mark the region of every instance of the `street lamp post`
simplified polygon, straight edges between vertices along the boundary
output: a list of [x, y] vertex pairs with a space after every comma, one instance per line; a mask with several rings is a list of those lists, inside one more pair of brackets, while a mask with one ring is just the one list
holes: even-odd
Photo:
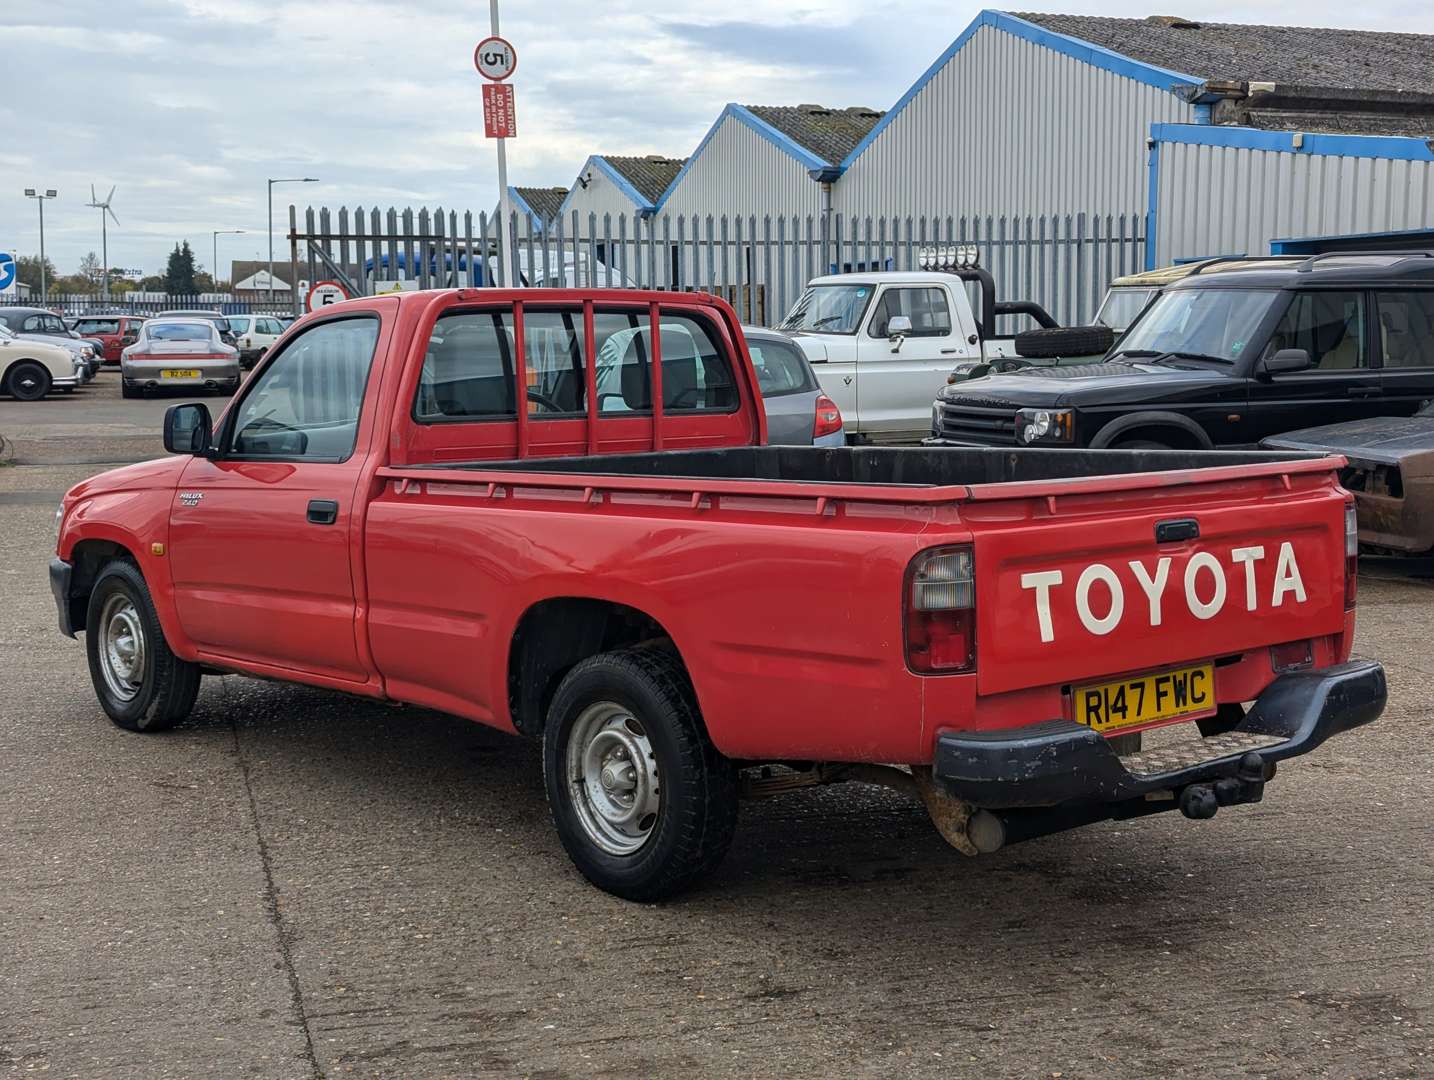
[[[238, 229], [230, 229], [228, 230], [212, 230], [213, 258], [211, 280], [215, 287], [215, 291], [218, 292], [218, 278], [217, 239], [218, 235], [243, 234], [246, 230]], [[231, 280], [230, 284], [231, 294], [233, 291], [233, 283]]]
[[[309, 183], [318, 182], [317, 178], [271, 178], [267, 180], [268, 190], [268, 296], [270, 307], [273, 303], [273, 222], [272, 189], [275, 184], [284, 183]], [[292, 298], [295, 285], [291, 281], [290, 285]]]
[[37, 200], [39, 208], [39, 236], [40, 258], [41, 304], [47, 304], [47, 285], [45, 271], [44, 227], [43, 203], [47, 199], [53, 199], [57, 197], [57, 189], [46, 189], [42, 191], [32, 188], [23, 190], [25, 195]]

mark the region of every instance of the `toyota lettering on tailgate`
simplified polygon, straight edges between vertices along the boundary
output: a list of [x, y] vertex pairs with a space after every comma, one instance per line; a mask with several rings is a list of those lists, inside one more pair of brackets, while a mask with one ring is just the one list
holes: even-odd
[[1302, 604], [1308, 599], [1293, 543], [1280, 543], [1270, 566], [1265, 545], [1236, 547], [1229, 551], [1229, 567], [1208, 550], [1194, 553], [1177, 569], [1174, 556], [1127, 560], [1125, 566], [1136, 587], [1128, 603], [1126, 585], [1112, 565], [1099, 562], [1088, 564], [1071, 583], [1061, 569], [1034, 571], [1020, 574], [1020, 586], [1031, 594], [1035, 625], [1042, 643], [1056, 643], [1052, 605], [1071, 604], [1082, 626], [1092, 635], [1106, 636], [1127, 620], [1156, 629], [1163, 624], [1167, 603], [1181, 603], [1196, 620], [1212, 620], [1232, 600], [1226, 571], [1243, 569], [1244, 611], [1255, 612], [1262, 606], [1277, 608], [1289, 603]]

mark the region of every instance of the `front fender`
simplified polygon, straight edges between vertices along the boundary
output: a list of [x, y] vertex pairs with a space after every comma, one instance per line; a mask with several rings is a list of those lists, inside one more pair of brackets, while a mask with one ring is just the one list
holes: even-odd
[[81, 497], [67, 507], [63, 529], [57, 548], [58, 557], [73, 564], [80, 544], [97, 541], [116, 545], [129, 553], [144, 576], [167, 642], [174, 653], [186, 661], [197, 659], [196, 647], [184, 633], [179, 618], [167, 556], [169, 509], [173, 491], [151, 489], [107, 492]]

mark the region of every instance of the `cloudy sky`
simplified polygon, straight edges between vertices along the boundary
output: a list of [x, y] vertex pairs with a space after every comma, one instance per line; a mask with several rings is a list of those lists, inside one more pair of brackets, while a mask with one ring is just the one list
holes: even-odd
[[[175, 241], [188, 238], [207, 269], [213, 229], [245, 229], [245, 235], [220, 237], [220, 265], [266, 253], [266, 177], [312, 175], [322, 183], [276, 190], [276, 220], [283, 222], [291, 196], [316, 205], [439, 206], [477, 211], [492, 208], [497, 190], [494, 152], [482, 136], [478, 78], [471, 68], [472, 47], [488, 30], [487, 3], [440, 0], [2, 0], [0, 34], [9, 92], [0, 97], [0, 249], [38, 250], [36, 206], [21, 193], [28, 186], [58, 188], [61, 198], [46, 204], [46, 250], [63, 274], [73, 272], [84, 253], [99, 249], [99, 211], [86, 208], [92, 183], [102, 195], [115, 185], [110, 264], [157, 272]], [[979, 11], [979, 5], [922, 0], [698, 3], [691, 0], [505, 0], [502, 29], [521, 54], [516, 84], [520, 138], [509, 144], [510, 183], [568, 185], [589, 152], [689, 154], [726, 102], [889, 106]], [[1434, 32], [1434, 7], [1425, 0], [1375, 0], [1361, 5], [1320, 0], [1273, 0], [1259, 5], [1258, 22]], [[1179, 5], [1121, 0], [1076, 0], [1046, 9], [1128, 16], [1181, 10]], [[1184, 13], [1211, 21], [1254, 22], [1249, 5], [1216, 0]]]

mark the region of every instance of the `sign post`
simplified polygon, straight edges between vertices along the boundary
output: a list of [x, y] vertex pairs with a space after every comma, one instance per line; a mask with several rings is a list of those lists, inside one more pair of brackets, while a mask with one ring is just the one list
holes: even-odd
[[499, 197], [497, 284], [505, 286], [510, 275], [508, 226], [511, 213], [508, 191], [505, 140], [516, 135], [514, 88], [504, 82], [516, 70], [517, 58], [513, 46], [500, 36], [498, 0], [490, 0], [490, 36], [479, 43], [474, 52], [474, 63], [479, 74], [488, 81], [483, 88], [483, 103], [485, 136], [497, 140], [497, 154]]

